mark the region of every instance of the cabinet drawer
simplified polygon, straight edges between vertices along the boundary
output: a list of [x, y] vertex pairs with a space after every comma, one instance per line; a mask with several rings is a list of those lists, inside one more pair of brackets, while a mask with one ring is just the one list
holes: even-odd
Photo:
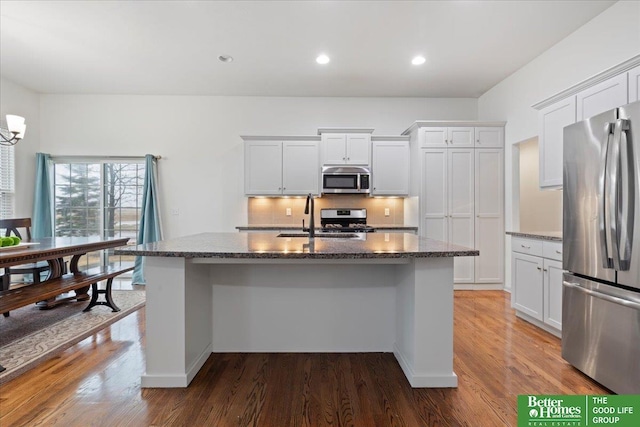
[[530, 239], [526, 239], [514, 237], [512, 240], [512, 251], [537, 256], [542, 256], [543, 252], [542, 244], [543, 242], [539, 240]]
[[562, 261], [562, 242], [557, 242], [543, 241], [543, 257], [559, 261]]

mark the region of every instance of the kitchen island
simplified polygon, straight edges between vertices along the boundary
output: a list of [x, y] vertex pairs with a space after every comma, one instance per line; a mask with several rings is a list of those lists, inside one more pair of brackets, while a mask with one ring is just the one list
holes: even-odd
[[146, 256], [147, 301], [146, 306], [146, 371], [142, 377], [142, 387], [187, 387], [212, 352], [393, 352], [412, 387], [457, 387], [457, 378], [453, 370], [453, 256], [478, 256], [476, 250], [419, 237], [413, 234], [362, 233], [350, 238], [318, 235], [311, 241], [306, 237], [277, 237], [278, 233], [205, 233], [119, 249], [116, 254]]

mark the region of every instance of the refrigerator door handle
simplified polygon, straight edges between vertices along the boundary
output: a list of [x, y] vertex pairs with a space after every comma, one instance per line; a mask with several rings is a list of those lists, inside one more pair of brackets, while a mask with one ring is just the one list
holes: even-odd
[[607, 205], [606, 207], [608, 236], [612, 251], [609, 253], [613, 261], [613, 268], [620, 271], [620, 249], [619, 245], [620, 241], [619, 229], [618, 227], [621, 208], [620, 186], [621, 177], [620, 166], [620, 147], [619, 140], [620, 134], [614, 132], [612, 143], [610, 144], [611, 150], [607, 157], [607, 195], [606, 193]]
[[616, 210], [615, 215], [617, 235], [614, 262], [617, 271], [625, 271], [629, 270], [631, 261], [631, 253], [633, 238], [633, 232], [635, 216], [635, 183], [633, 158], [635, 158], [629, 139], [630, 135], [628, 131], [630, 127], [629, 121], [624, 119], [618, 119], [615, 124], [613, 141], [617, 149], [618, 158], [617, 163], [618, 171], [617, 175], [619, 188], [616, 189]]
[[601, 151], [600, 172], [598, 186], [599, 184], [599, 192], [600, 196], [598, 206], [598, 226], [600, 238], [600, 252], [602, 255], [602, 265], [605, 269], [614, 267], [610, 255], [614, 252], [611, 245], [610, 230], [608, 226], [610, 222], [609, 213], [608, 209], [606, 208], [608, 199], [608, 188], [607, 184], [608, 178], [607, 172], [608, 166], [609, 151], [611, 146], [612, 128], [612, 123], [605, 123], [604, 130], [604, 145]]
[[574, 289], [594, 297], [620, 305], [634, 309], [640, 310], [640, 304], [636, 302], [610, 295], [599, 292], [589, 289], [583, 287], [578, 284], [566, 281], [563, 281], [563, 286]]

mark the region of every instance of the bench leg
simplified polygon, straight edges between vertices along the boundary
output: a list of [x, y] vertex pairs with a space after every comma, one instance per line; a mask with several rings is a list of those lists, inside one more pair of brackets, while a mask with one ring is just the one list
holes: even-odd
[[[103, 305], [107, 306], [111, 308], [113, 312], [117, 312], [121, 310], [118, 308], [112, 298], [112, 293], [111, 293], [113, 278], [109, 278], [107, 281], [106, 288], [103, 290], [98, 288], [98, 282], [91, 284], [92, 289], [92, 293], [90, 302], [88, 306], [82, 312], [87, 312], [91, 310], [93, 306], [99, 305]], [[98, 296], [101, 294], [105, 295], [105, 301], [98, 301]]]

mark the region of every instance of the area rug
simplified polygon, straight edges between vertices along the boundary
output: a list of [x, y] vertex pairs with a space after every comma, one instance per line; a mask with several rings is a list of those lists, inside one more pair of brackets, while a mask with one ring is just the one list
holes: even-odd
[[6, 370], [0, 373], [0, 384], [4, 383], [39, 364], [53, 357], [89, 336], [139, 309], [145, 305], [145, 291], [115, 290], [111, 292], [115, 302], [122, 311], [114, 312], [106, 306], [96, 306], [89, 312], [81, 312], [87, 306], [87, 301], [61, 306], [51, 310], [40, 310], [33, 305], [13, 311], [9, 317], [0, 317], [0, 363]]

